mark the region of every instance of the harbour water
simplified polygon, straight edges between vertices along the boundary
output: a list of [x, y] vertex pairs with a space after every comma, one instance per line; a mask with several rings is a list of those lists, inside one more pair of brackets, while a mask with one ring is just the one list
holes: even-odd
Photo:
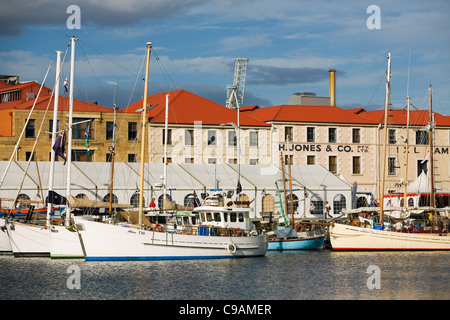
[[184, 300], [356, 300], [450, 300], [450, 294], [450, 252], [338, 252], [329, 250], [289, 253], [269, 253], [264, 257], [254, 258], [214, 260], [137, 261], [129, 262], [86, 262], [82, 260], [58, 260], [46, 258], [15, 258], [11, 256], [0, 256], [0, 294], [2, 300]]

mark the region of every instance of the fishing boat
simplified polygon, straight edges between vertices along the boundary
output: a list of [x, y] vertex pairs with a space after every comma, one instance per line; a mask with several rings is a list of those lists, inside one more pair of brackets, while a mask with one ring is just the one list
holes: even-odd
[[[190, 232], [177, 232], [173, 229], [169, 230], [160, 225], [147, 225], [148, 221], [144, 215], [143, 198], [144, 152], [144, 147], [146, 139], [146, 131], [149, 65], [152, 44], [147, 42], [147, 56], [142, 121], [141, 161], [139, 205], [137, 224], [123, 223], [109, 223], [94, 221], [88, 216], [78, 216], [74, 217], [81, 244], [85, 253], [85, 261], [100, 260], [113, 260], [117, 261], [130, 260], [200, 259], [230, 258], [264, 256], [267, 249], [267, 237], [263, 234], [259, 234], [251, 227], [250, 216], [251, 208], [243, 208], [236, 206], [225, 206], [219, 198], [205, 200], [204, 205], [197, 208], [204, 220]], [[216, 225], [218, 216], [226, 224], [223, 228]], [[214, 217], [214, 221], [209, 221], [209, 217]], [[233, 227], [236, 223], [241, 227]], [[212, 206], [211, 201], [218, 205]]]
[[[289, 174], [290, 202], [289, 208], [291, 211], [291, 218], [290, 220], [285, 212], [280, 190], [276, 181], [277, 192], [279, 197], [282, 220], [284, 222], [284, 226], [277, 226], [277, 229], [268, 232], [268, 251], [288, 251], [311, 250], [323, 249], [326, 234], [326, 230], [322, 226], [309, 223], [298, 223], [294, 225], [294, 220], [292, 192], [292, 182], [290, 160], [288, 164]], [[280, 162], [282, 170], [284, 194], [286, 194], [284, 162], [282, 152], [280, 155]], [[285, 198], [284, 204], [286, 205], [287, 199]]]
[[[334, 250], [450, 250], [450, 237], [448, 231], [448, 219], [444, 220], [440, 215], [438, 210], [434, 206], [434, 201], [429, 208], [424, 209], [421, 215], [415, 217], [411, 212], [404, 218], [396, 220], [385, 214], [385, 208], [384, 201], [380, 201], [380, 208], [373, 209], [369, 209], [375, 212], [361, 212], [355, 220], [351, 216], [347, 216], [343, 221], [333, 223], [330, 228], [330, 242]], [[385, 165], [387, 137], [389, 99], [390, 89], [390, 53], [388, 56], [388, 67], [387, 72], [384, 127], [384, 150], [382, 174], [381, 199], [384, 199], [384, 187]], [[432, 152], [432, 92], [430, 87], [430, 123], [429, 127], [431, 167], [433, 169]], [[434, 186], [432, 181], [431, 192], [431, 199], [434, 199]]]
[[[206, 198], [202, 206], [195, 208], [192, 214], [198, 214], [200, 223], [196, 225], [184, 224], [182, 230], [175, 229], [163, 224], [152, 224], [144, 217], [143, 222], [144, 228], [136, 224], [114, 224], [91, 221], [88, 216], [75, 216], [76, 225], [86, 256], [85, 261], [96, 261], [151, 260], [208, 259], [254, 257], [265, 256], [267, 248], [267, 237], [263, 234], [259, 234], [250, 218], [252, 208], [243, 208], [235, 205], [221, 206], [222, 201], [217, 201], [217, 205], [211, 205], [211, 198]], [[222, 196], [216, 196], [216, 200]]]
[[[326, 233], [322, 228], [317, 228], [311, 229], [311, 225], [297, 223], [294, 228], [286, 227], [280, 227], [275, 231], [268, 232], [269, 237], [268, 240], [268, 251], [288, 251], [311, 250], [316, 250], [323, 249]], [[310, 230], [303, 231], [306, 227]]]

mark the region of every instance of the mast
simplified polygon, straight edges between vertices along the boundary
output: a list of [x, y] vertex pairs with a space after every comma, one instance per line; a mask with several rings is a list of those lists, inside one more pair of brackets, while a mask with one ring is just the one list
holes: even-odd
[[284, 204], [286, 215], [288, 214], [287, 210], [286, 195], [286, 187], [285, 170], [285, 164], [284, 160], [283, 153], [281, 153], [280, 156], [282, 172], [283, 186], [283, 194]]
[[[289, 144], [288, 147], [288, 170], [289, 178], [290, 196], [290, 209], [292, 218], [291, 225], [293, 228], [294, 226], [294, 218], [293, 199], [293, 191], [292, 184], [291, 165], [291, 161], [289, 149]], [[287, 142], [289, 143], [289, 139]]]
[[384, 126], [384, 138], [383, 145], [382, 168], [382, 172], [381, 170], [382, 176], [381, 190], [380, 207], [380, 223], [382, 224], [384, 205], [384, 197], [385, 177], [386, 171], [387, 137], [387, 132], [389, 104], [390, 90], [391, 63], [391, 55], [389, 52], [388, 57], [388, 66], [386, 74], [386, 90], [385, 103]]
[[409, 131], [410, 111], [410, 98], [408, 94], [407, 99], [407, 122], [405, 144], [405, 158], [404, 185], [404, 210], [406, 213], [407, 205], [407, 176], [408, 166], [409, 146]]
[[147, 121], [147, 110], [148, 88], [148, 79], [150, 58], [152, 43], [147, 41], [147, 57], [146, 66], [145, 81], [144, 94], [142, 116], [142, 122], [141, 155], [140, 178], [140, 187], [139, 210], [139, 228], [142, 229], [143, 217], [143, 203], [144, 181], [144, 160], [145, 144], [145, 140]]
[[115, 103], [113, 103], [114, 114], [113, 131], [113, 135], [112, 146], [110, 147], [111, 157], [111, 168], [110, 185], [109, 206], [109, 211], [111, 214], [112, 210], [112, 205], [113, 185], [114, 170], [115, 150], [116, 129], [116, 113], [117, 107]]
[[[73, 96], [74, 80], [75, 58], [75, 41], [77, 40], [74, 36], [71, 39], [71, 59], [70, 76], [69, 91], [70, 89], [69, 96], [69, 120], [68, 127], [69, 125], [68, 134], [68, 140], [67, 163], [68, 163], [67, 170], [67, 178], [66, 195], [67, 200], [71, 194], [71, 170], [72, 148], [72, 137], [73, 115]], [[66, 220], [65, 222], [66, 226], [70, 226], [70, 209], [68, 201], [67, 201], [66, 210]]]
[[166, 94], [166, 98], [165, 117], [165, 121], [164, 148], [164, 163], [163, 180], [164, 178], [163, 185], [163, 204], [166, 197], [167, 187], [166, 188], [167, 178], [167, 152], [168, 132], [168, 116], [169, 98], [169, 94]]
[[434, 125], [433, 121], [432, 104], [432, 87], [430, 84], [429, 93], [429, 145], [430, 150], [429, 148], [430, 157], [429, 155], [430, 163], [430, 177], [431, 181], [430, 202], [430, 206], [434, 208], [435, 206], [434, 176], [434, 172], [433, 141], [433, 129]]
[[[52, 139], [51, 145], [53, 149], [56, 140], [58, 115], [59, 93], [60, 72], [61, 66], [61, 57], [62, 51], [56, 51], [57, 56], [55, 88], [54, 95], [54, 99], [53, 122], [51, 135]], [[47, 228], [50, 227], [50, 220], [53, 201], [53, 190], [54, 174], [55, 152], [54, 150], [51, 150], [51, 155], [49, 176], [48, 189], [48, 202], [47, 209], [46, 224]]]

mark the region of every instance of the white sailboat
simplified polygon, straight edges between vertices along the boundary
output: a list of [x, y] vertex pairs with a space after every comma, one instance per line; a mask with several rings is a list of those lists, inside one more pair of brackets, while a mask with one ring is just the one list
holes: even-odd
[[[76, 229], [71, 224], [71, 207], [68, 201], [70, 195], [71, 187], [70, 189], [71, 182], [70, 178], [71, 162], [72, 126], [73, 100], [74, 71], [75, 67], [75, 44], [76, 38], [72, 37], [71, 40], [71, 55], [69, 103], [69, 134], [67, 160], [67, 182], [66, 199], [67, 203], [65, 212], [66, 216], [64, 223], [57, 225], [54, 224], [50, 226], [50, 258], [84, 258], [83, 252]], [[56, 86], [53, 126], [53, 132], [52, 147], [54, 144], [54, 135], [56, 132], [56, 126], [58, 110], [57, 97], [58, 99], [59, 86]], [[52, 149], [51, 156], [51, 167], [49, 175], [49, 194], [52, 189], [53, 183], [53, 169], [55, 158], [55, 151]], [[50, 200], [48, 205], [51, 205]]]
[[[330, 242], [334, 250], [450, 250], [450, 238], [448, 230], [433, 230], [431, 227], [429, 230], [414, 228], [405, 228], [404, 221], [399, 221], [395, 224], [385, 223], [383, 219], [384, 207], [384, 201], [380, 201], [379, 215], [378, 220], [381, 223], [364, 223], [365, 226], [354, 225], [347, 223], [336, 222], [331, 225], [330, 230]], [[384, 149], [381, 194], [380, 199], [384, 199], [385, 154], [386, 156], [387, 123], [390, 88], [390, 53], [388, 59], [388, 65], [386, 87], [385, 114], [384, 127]], [[432, 104], [431, 95], [431, 85], [430, 88], [430, 123], [431, 121], [431, 108]], [[432, 185], [431, 187], [432, 193], [431, 197], [434, 201], [434, 188], [432, 179]], [[430, 213], [436, 213], [433, 202]], [[430, 124], [430, 142], [432, 139], [432, 129]], [[408, 223], [414, 223], [414, 221], [409, 220]], [[432, 155], [432, 147], [429, 154]], [[437, 219], [436, 215], [431, 219]], [[430, 160], [432, 168], [433, 163]]]
[[[50, 243], [49, 232], [46, 224], [37, 224], [23, 223], [10, 218], [10, 217], [0, 218], [1, 229], [2, 231], [0, 239], [2, 243], [0, 246], [4, 249], [9, 248], [5, 241], [8, 239], [11, 251], [16, 257], [25, 256], [49, 256], [49, 249]], [[16, 197], [15, 196], [13, 207], [18, 203], [18, 196], [31, 161], [31, 157], [29, 158], [22, 180], [19, 185]], [[34, 207], [32, 206], [30, 209], [26, 220], [32, 216]], [[6, 173], [9, 168], [9, 163], [2, 178], [0, 185], [3, 183]], [[35, 103], [38, 100], [43, 84], [37, 96], [30, 115], [34, 108]], [[51, 65], [50, 65], [45, 76], [43, 83], [44, 83], [49, 71]], [[18, 142], [13, 153], [17, 151], [19, 143]], [[38, 134], [39, 135], [42, 129], [42, 122]], [[33, 155], [36, 145], [36, 141], [32, 153]]]
[[[85, 261], [100, 260], [150, 260], [183, 259], [206, 259], [262, 256], [266, 254], [267, 246], [267, 239], [265, 235], [259, 235], [254, 229], [249, 216], [251, 209], [234, 206], [224, 206], [223, 201], [220, 197], [205, 200], [204, 205], [195, 209], [205, 218], [200, 225], [194, 227], [193, 232], [178, 232], [174, 229], [165, 229], [161, 226], [144, 227], [143, 192], [143, 173], [146, 120], [147, 115], [148, 79], [151, 43], [147, 43], [147, 57], [144, 96], [142, 115], [141, 165], [140, 182], [139, 223], [135, 225], [127, 224], [114, 224], [91, 221], [87, 216], [75, 216], [76, 225], [85, 254]], [[215, 225], [219, 220], [227, 225], [226, 227]], [[240, 227], [235, 227], [236, 223]]]

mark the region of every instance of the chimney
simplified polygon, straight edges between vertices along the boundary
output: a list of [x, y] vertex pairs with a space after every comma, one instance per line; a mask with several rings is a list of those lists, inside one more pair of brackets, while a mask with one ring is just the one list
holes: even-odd
[[336, 74], [336, 70], [334, 69], [330, 69], [329, 72], [329, 92], [330, 102], [330, 106], [336, 106], [336, 80], [335, 76]]

